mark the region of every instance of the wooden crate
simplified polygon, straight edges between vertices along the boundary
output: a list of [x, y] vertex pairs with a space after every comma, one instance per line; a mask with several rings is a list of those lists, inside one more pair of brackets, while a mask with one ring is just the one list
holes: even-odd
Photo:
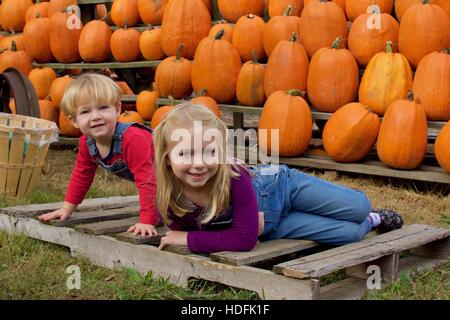
[[[360, 242], [337, 247], [323, 246], [311, 241], [285, 239], [258, 243], [251, 252], [220, 252], [208, 255], [192, 254], [187, 247], [171, 246], [162, 251], [157, 248], [161, 237], [167, 230], [163, 227], [158, 228], [159, 236], [155, 237], [134, 236], [124, 232], [138, 220], [138, 196], [85, 200], [69, 220], [45, 224], [35, 220], [37, 216], [60, 207], [62, 203], [43, 204], [13, 207], [0, 209], [0, 229], [11, 234], [21, 233], [33, 238], [69, 247], [72, 253], [85, 257], [97, 265], [110, 268], [123, 267], [133, 268], [144, 275], [151, 271], [155, 276], [163, 276], [176, 285], [185, 286], [190, 278], [202, 279], [257, 292], [262, 299], [360, 299], [367, 291], [368, 275], [367, 270], [368, 266], [378, 266], [384, 284], [394, 281], [402, 273], [412, 273], [446, 263], [450, 252], [450, 230], [419, 224], [405, 226], [401, 229], [381, 235], [373, 235]], [[340, 276], [328, 276], [339, 271]]]

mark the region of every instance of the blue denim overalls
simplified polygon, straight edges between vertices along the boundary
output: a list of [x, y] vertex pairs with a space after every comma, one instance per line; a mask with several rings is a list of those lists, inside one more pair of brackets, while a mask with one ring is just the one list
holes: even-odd
[[116, 160], [113, 164], [109, 165], [105, 164], [114, 154], [122, 154], [122, 141], [123, 135], [127, 129], [131, 126], [135, 126], [143, 129], [148, 131], [148, 132], [152, 133], [152, 130], [146, 126], [138, 123], [124, 123], [118, 122], [116, 126], [112, 141], [112, 147], [110, 152], [106, 158], [101, 159], [97, 148], [94, 140], [92, 137], [88, 137], [86, 141], [89, 151], [91, 158], [101, 167], [107, 171], [112, 173], [122, 178], [126, 179], [130, 181], [134, 181], [134, 177], [129, 169], [125, 163], [120, 159]]

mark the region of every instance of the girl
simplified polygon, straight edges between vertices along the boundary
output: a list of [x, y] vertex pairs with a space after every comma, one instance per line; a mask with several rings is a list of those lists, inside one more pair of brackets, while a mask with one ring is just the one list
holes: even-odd
[[[259, 165], [252, 168], [247, 168], [230, 160], [226, 155], [226, 142], [227, 129], [223, 122], [205, 107], [184, 102], [169, 113], [154, 132], [157, 164], [157, 205], [162, 218], [171, 230], [161, 240], [161, 249], [168, 245], [187, 245], [192, 252], [247, 251], [254, 247], [259, 237], [261, 241], [285, 238], [306, 239], [328, 244], [337, 245], [359, 241], [374, 228], [384, 232], [399, 228], [404, 224], [401, 215], [389, 210], [371, 210], [371, 205], [365, 194], [324, 181], [283, 165], [274, 170], [269, 170], [269, 165]], [[258, 210], [263, 218], [258, 231]]]

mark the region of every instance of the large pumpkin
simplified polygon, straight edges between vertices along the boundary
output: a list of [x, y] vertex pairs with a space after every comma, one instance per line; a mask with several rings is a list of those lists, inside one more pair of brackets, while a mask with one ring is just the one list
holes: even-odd
[[266, 99], [264, 89], [265, 67], [261, 64], [258, 63], [257, 58], [255, 52], [253, 60], [245, 63], [242, 67], [239, 74], [237, 82], [236, 95], [239, 102], [244, 105], [251, 106], [262, 106]]
[[86, 24], [81, 33], [79, 40], [79, 52], [82, 59], [86, 62], [98, 63], [107, 61], [111, 53], [110, 44], [110, 40], [112, 33], [111, 29], [104, 21], [98, 20], [92, 20]]
[[161, 96], [167, 97], [171, 96], [175, 99], [179, 99], [188, 96], [192, 93], [191, 78], [192, 65], [190, 61], [180, 56], [185, 45], [181, 44], [176, 56], [169, 57], [163, 60], [157, 67], [155, 75], [155, 82]]
[[[339, 5], [344, 12], [345, 12], [345, 4], [346, 0], [332, 0], [330, 1], [334, 2]], [[318, 2], [321, 0], [304, 0], [304, 5], [305, 7], [311, 3], [314, 2]]]
[[300, 18], [300, 41], [307, 52], [310, 59], [314, 53], [321, 48], [328, 47], [338, 36], [343, 42], [340, 47], [347, 48], [346, 41], [348, 33], [347, 21], [344, 13], [340, 7], [335, 3], [325, 0], [320, 0], [322, 1], [312, 3], [305, 7]]
[[49, 35], [51, 52], [57, 61], [61, 63], [72, 63], [77, 62], [81, 59], [78, 48], [78, 44], [82, 29], [82, 24], [80, 28], [68, 28], [67, 24], [70, 14], [63, 12], [55, 12], [50, 19], [50, 30]]
[[345, 49], [340, 49], [340, 40], [338, 37], [333, 43], [332, 48], [323, 48], [316, 52], [311, 60], [308, 75], [307, 88], [309, 100], [319, 111], [328, 112], [333, 112], [348, 103], [355, 101], [358, 92], [359, 82], [359, 73], [358, 66], [355, 59], [349, 50]]
[[40, 17], [31, 20], [24, 26], [23, 37], [25, 50], [33, 61], [40, 63], [47, 63], [53, 61], [54, 57], [51, 50], [50, 41], [50, 18], [38, 18]]
[[1, 27], [6, 31], [13, 32], [22, 32], [25, 25], [25, 14], [28, 8], [32, 6], [33, 4], [32, 0], [3, 0], [1, 4], [0, 11], [0, 19]]
[[32, 69], [32, 65], [31, 60], [27, 53], [23, 50], [17, 50], [15, 42], [13, 41], [12, 45], [10, 50], [3, 52], [0, 56], [0, 73], [6, 71], [4, 70], [11, 67], [17, 69], [21, 72], [27, 77]]
[[153, 115], [156, 110], [157, 106], [156, 105], [157, 100], [160, 96], [158, 91], [154, 90], [155, 91], [144, 90], [137, 95], [136, 105], [136, 109], [143, 119], [148, 121], [151, 120]]
[[379, 5], [381, 13], [386, 13], [390, 14], [392, 12], [394, 4], [394, 0], [346, 0], [345, 9], [346, 7], [346, 13], [349, 20], [353, 21], [360, 15], [368, 12], [368, 8], [372, 5]]
[[242, 62], [246, 62], [252, 60], [252, 54], [253, 50], [255, 50], [258, 60], [264, 60], [266, 56], [264, 49], [263, 43], [263, 39], [265, 23], [263, 19], [253, 14], [249, 14], [249, 15], [241, 17], [237, 22], [233, 32], [232, 41], [233, 46], [237, 49], [241, 57]]
[[285, 40], [279, 42], [269, 58], [266, 69], [264, 83], [264, 90], [267, 98], [275, 91], [294, 89], [302, 91], [306, 90], [308, 72], [309, 64], [308, 57], [305, 50], [302, 45], [298, 43], [297, 34], [293, 33], [289, 41]]
[[440, 166], [448, 172], [450, 173], [450, 150], [449, 146], [450, 144], [450, 120], [441, 130], [438, 135], [434, 146], [435, 156]]
[[228, 21], [233, 22], [237, 22], [240, 17], [250, 14], [254, 14], [258, 16], [262, 17], [264, 13], [264, 0], [248, 0], [244, 1], [240, 0], [218, 0], [217, 2], [219, 11], [224, 18]]
[[293, 32], [300, 33], [299, 22], [300, 18], [296, 16], [291, 16], [292, 10], [292, 6], [288, 6], [288, 7], [282, 16], [276, 16], [270, 19], [266, 24], [264, 30], [264, 34], [263, 43], [266, 54], [269, 58], [276, 46], [280, 41], [289, 39]]
[[204, 88], [208, 91], [209, 95], [219, 103], [227, 103], [232, 102], [235, 97], [237, 80], [241, 66], [241, 60], [239, 54], [229, 41], [221, 40], [223, 32], [219, 31], [217, 35], [213, 38], [206, 37], [200, 43], [196, 51], [192, 69], [192, 83], [195, 93]]
[[432, 3], [441, 7], [442, 7], [449, 17], [450, 17], [450, 1], [446, 0], [432, 0]]
[[279, 16], [283, 15], [287, 7], [290, 5], [292, 6], [292, 10], [291, 14], [294, 16], [300, 16], [301, 13], [303, 9], [304, 3], [303, 5], [303, 0], [271, 0], [268, 4], [268, 13], [271, 18], [275, 16]]
[[127, 28], [127, 25], [125, 23], [125, 27], [118, 29], [113, 32], [111, 36], [110, 41], [111, 52], [115, 60], [119, 62], [130, 62], [138, 60], [141, 54], [139, 45], [141, 33], [137, 29], [131, 28]]
[[379, 28], [373, 27], [370, 20], [373, 15], [365, 13], [361, 15], [352, 23], [349, 34], [348, 46], [350, 50], [355, 57], [359, 65], [366, 66], [372, 57], [377, 53], [384, 51], [387, 41], [391, 41], [393, 44], [393, 51], [398, 52], [398, 34], [399, 24], [390, 14], [383, 14], [379, 15], [380, 23]]
[[211, 28], [209, 32], [208, 36], [214, 38], [215, 35], [222, 29], [224, 29], [224, 35], [222, 36], [222, 40], [226, 40], [230, 42], [232, 42], [233, 33], [235, 24], [231, 24], [224, 20], [221, 20], [216, 22], [215, 23]]
[[139, 19], [139, 15], [138, 6], [137, 0], [114, 0], [111, 9], [111, 17], [115, 25], [123, 28], [126, 25], [130, 27], [134, 26], [138, 23]]
[[36, 68], [32, 70], [29, 74], [29, 79], [32, 83], [35, 89], [38, 99], [44, 99], [50, 95], [50, 91], [52, 82], [56, 80], [57, 76], [54, 70], [45, 66], [44, 68]]
[[[300, 92], [295, 90], [290, 90], [286, 91], [277, 91], [270, 95], [265, 104], [261, 115], [258, 127], [259, 146], [261, 150], [275, 157], [278, 151], [279, 156], [296, 156], [304, 152], [307, 148], [311, 140], [312, 132], [312, 116], [308, 105], [302, 97]], [[273, 129], [278, 131], [279, 141], [276, 141], [277, 136]], [[276, 144], [278, 144], [278, 150], [276, 150]]]
[[380, 118], [370, 108], [360, 103], [351, 103], [344, 106], [331, 115], [324, 128], [322, 137], [323, 143], [326, 153], [336, 161], [341, 162], [355, 162], [360, 160], [366, 156], [372, 148], [377, 138], [380, 127]]
[[66, 8], [69, 7], [73, 5], [77, 5], [77, 0], [50, 0], [49, 5], [48, 12], [48, 16], [50, 17], [54, 14], [58, 12], [62, 12], [68, 9]]
[[162, 49], [161, 44], [161, 28], [154, 28], [150, 25], [145, 31], [141, 33], [139, 41], [139, 47], [142, 54], [145, 59], [150, 61], [159, 60], [163, 59], [166, 56]]
[[170, 0], [165, 9], [161, 27], [161, 47], [167, 56], [175, 56], [178, 49], [181, 44], [185, 45], [182, 56], [190, 60], [193, 58], [197, 47], [201, 40], [207, 36], [211, 27], [211, 17], [209, 12], [201, 0]]
[[415, 67], [417, 67], [421, 59], [428, 54], [434, 51], [439, 51], [450, 47], [450, 18], [441, 7], [429, 3], [429, 0], [422, 0], [422, 2], [411, 6], [404, 14], [401, 21], [399, 31], [399, 49], [400, 53], [404, 54], [410, 63]]
[[207, 90], [203, 89], [195, 95], [197, 96], [190, 100], [193, 104], [197, 104], [202, 105], [206, 107], [212, 111], [216, 116], [220, 118], [221, 116], [221, 112], [218, 104], [213, 98], [206, 95], [207, 91]]
[[419, 166], [425, 156], [428, 138], [427, 121], [426, 115], [421, 106], [415, 102], [411, 91], [408, 95], [408, 100], [396, 100], [390, 105], [385, 114], [382, 121], [377, 142], [377, 153], [382, 162], [394, 168], [401, 169], [413, 169]]
[[142, 21], [146, 24], [156, 25], [160, 25], [162, 21], [163, 14], [165, 7], [167, 4], [168, 0], [137, 0], [137, 5], [139, 14]]
[[363, 75], [359, 90], [359, 101], [368, 106], [378, 114], [383, 115], [388, 107], [393, 101], [406, 98], [408, 92], [412, 87], [413, 80], [411, 67], [405, 57], [401, 53], [392, 53], [392, 46], [391, 42], [387, 42], [386, 48], [386, 52], [382, 52], [375, 55], [370, 61]]
[[420, 3], [423, 0], [396, 0], [395, 3], [395, 13], [398, 20], [401, 21], [401, 19], [403, 15], [409, 7], [413, 6], [412, 5]]
[[67, 76], [63, 77], [60, 77], [53, 81], [50, 88], [50, 93], [52, 101], [54, 108], [59, 109], [60, 107], [60, 103], [64, 95], [65, 91], [65, 90], [69, 84], [73, 81], [73, 79]]
[[426, 113], [429, 120], [442, 120], [446, 121], [450, 120], [450, 48], [439, 53], [437, 52], [430, 53], [421, 60], [419, 64], [414, 78], [413, 89], [416, 100], [423, 108]]

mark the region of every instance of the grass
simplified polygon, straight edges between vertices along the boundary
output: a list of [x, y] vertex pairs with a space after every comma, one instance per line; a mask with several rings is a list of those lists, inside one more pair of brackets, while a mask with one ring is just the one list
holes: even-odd
[[[24, 236], [10, 235], [0, 232], [0, 299], [241, 299], [245, 300], [258, 298], [255, 293], [205, 281], [192, 279], [187, 288], [176, 287], [163, 278], [155, 278], [150, 274], [143, 276], [130, 269], [114, 270], [98, 267], [79, 257], [72, 257], [67, 248], [28, 238]], [[308, 171], [320, 178], [346, 186], [364, 191], [370, 198], [374, 207], [390, 207], [402, 213], [406, 223], [421, 223], [450, 228], [450, 190], [447, 186], [393, 181], [388, 179], [374, 178], [328, 172]], [[41, 180], [33, 192], [22, 198], [9, 198], [0, 196], [0, 207], [37, 203], [62, 202], [76, 154], [75, 150], [55, 150], [51, 149], [47, 157]], [[384, 300], [389, 299], [450, 299], [450, 260], [443, 266], [433, 270], [418, 274], [413, 277], [402, 275], [398, 281], [382, 289], [368, 293], [364, 299]], [[92, 198], [119, 195], [123, 196], [136, 194], [135, 185], [99, 170], [87, 197]], [[68, 276], [65, 269], [72, 265], [80, 266], [81, 273], [81, 290], [67, 290], [66, 283]], [[342, 279], [343, 273], [337, 273], [323, 279], [323, 283], [330, 283]]]

